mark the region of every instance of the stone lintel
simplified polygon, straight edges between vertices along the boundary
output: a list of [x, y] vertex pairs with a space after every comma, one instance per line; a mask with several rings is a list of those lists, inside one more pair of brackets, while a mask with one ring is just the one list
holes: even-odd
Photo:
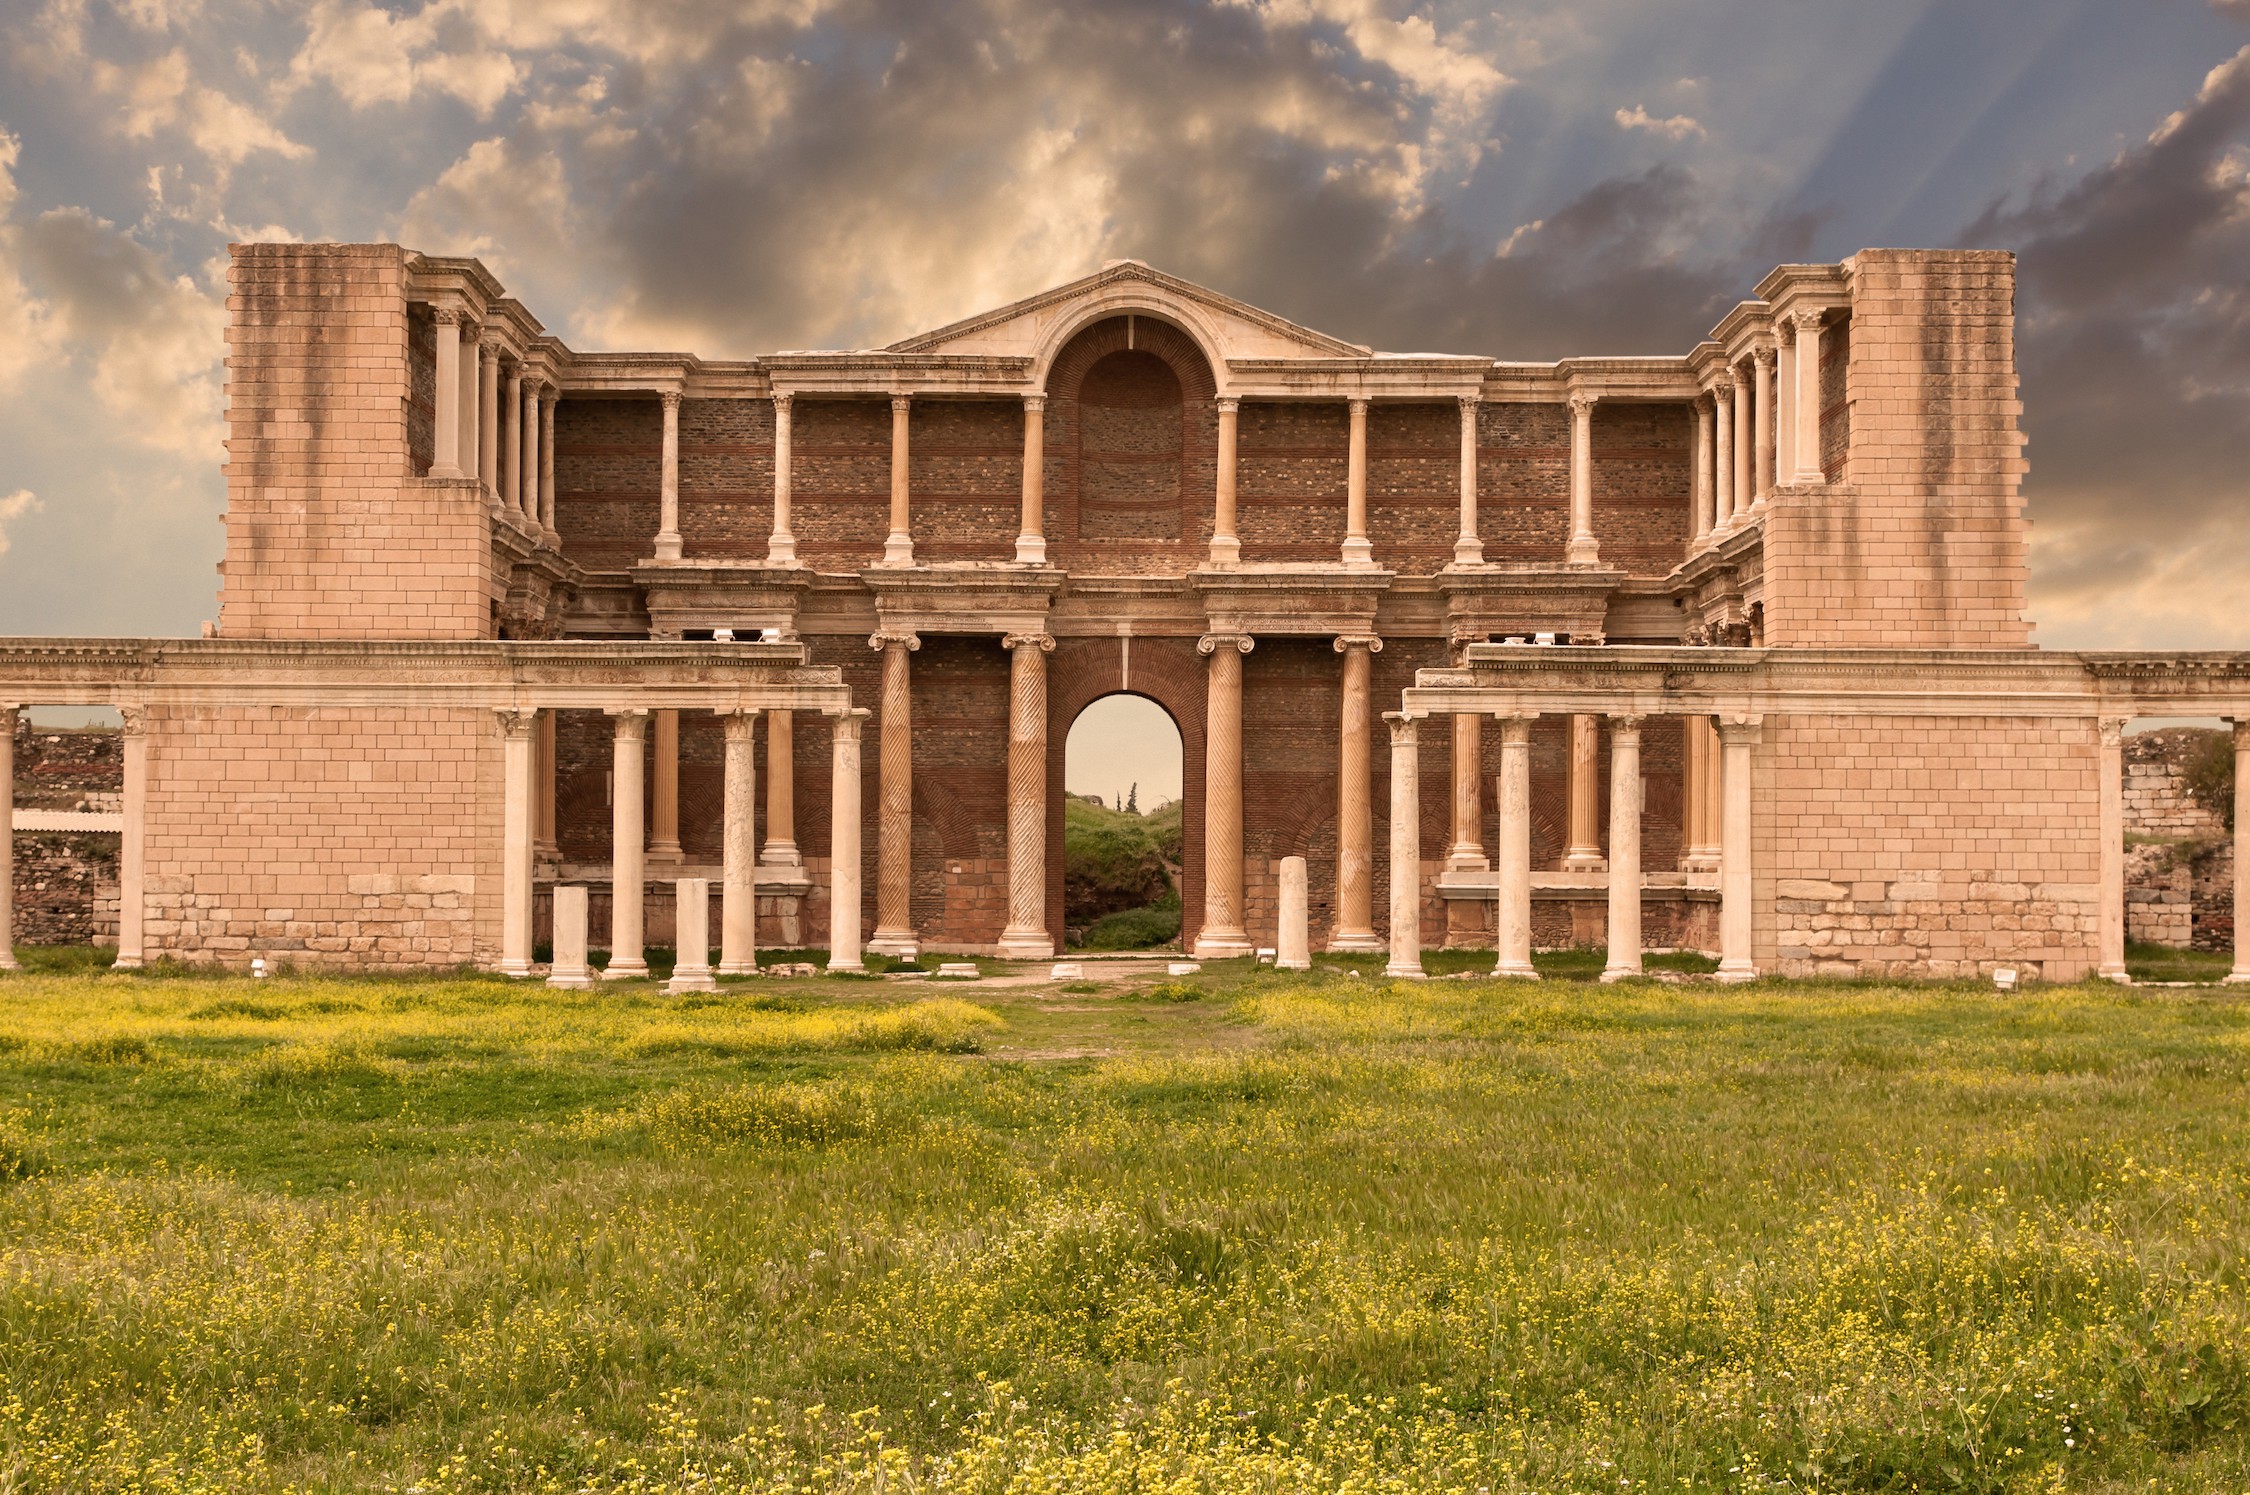
[[796, 639], [804, 597], [814, 584], [815, 574], [809, 567], [749, 561], [688, 559], [677, 561], [643, 561], [631, 568], [632, 580], [642, 593], [651, 634], [674, 637], [685, 631], [725, 627], [739, 630], [777, 628], [786, 639]]
[[1065, 582], [1065, 573], [1054, 568], [994, 562], [869, 569], [861, 573], [862, 582], [874, 595], [879, 631], [889, 633], [996, 635], [1045, 632], [1048, 612]]
[[1394, 573], [1332, 566], [1255, 565], [1228, 569], [1202, 569], [1191, 573], [1190, 581], [1201, 597], [1210, 634], [1264, 636], [1376, 635], [1376, 611], [1394, 579]]

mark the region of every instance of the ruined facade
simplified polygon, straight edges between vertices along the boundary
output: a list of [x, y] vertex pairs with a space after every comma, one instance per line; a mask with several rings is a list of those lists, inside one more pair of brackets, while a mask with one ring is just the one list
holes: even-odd
[[1684, 354], [1540, 362], [1370, 351], [1132, 262], [883, 349], [721, 360], [569, 349], [477, 264], [380, 245], [241, 245], [234, 251], [227, 538], [215, 638], [113, 652], [67, 640], [0, 646], [0, 703], [100, 699], [128, 709], [120, 942], [134, 954], [520, 965], [557, 885], [588, 889], [598, 944], [669, 938], [673, 879], [725, 881], [737, 940], [880, 950], [1050, 955], [1062, 923], [1062, 745], [1079, 710], [1120, 690], [1156, 700], [1181, 729], [1186, 784], [1183, 940], [1208, 957], [1274, 944], [1279, 860], [1307, 857], [1315, 945], [1346, 951], [1469, 945], [1610, 942], [1623, 971], [1651, 944], [1720, 951], [1729, 972], [2122, 974], [2119, 724], [2137, 714], [2250, 715], [2250, 669], [2236, 656], [2064, 656], [2031, 647], [2009, 255], [1869, 250], [1838, 265], [1780, 267]]

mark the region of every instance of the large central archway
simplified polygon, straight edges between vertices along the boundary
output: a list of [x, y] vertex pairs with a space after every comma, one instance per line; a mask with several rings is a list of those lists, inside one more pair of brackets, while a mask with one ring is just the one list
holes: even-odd
[[1185, 753], [1180, 727], [1157, 701], [1136, 692], [1118, 691], [1095, 698], [1076, 713], [1067, 733], [1064, 752], [1063, 935], [1066, 944], [1094, 949], [1177, 948], [1181, 925], [1183, 872], [1187, 856], [1184, 819]]

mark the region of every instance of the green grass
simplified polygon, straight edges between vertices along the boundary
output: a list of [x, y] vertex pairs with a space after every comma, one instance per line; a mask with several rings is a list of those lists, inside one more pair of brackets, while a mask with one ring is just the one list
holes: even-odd
[[2159, 945], [2133, 943], [2128, 945], [2126, 964], [2129, 975], [2136, 981], [2155, 982], [2223, 982], [2233, 967], [2232, 957], [2229, 953], [2181, 949]]
[[1592, 984], [1599, 960], [1562, 951], [1537, 983], [1383, 981], [1355, 957], [1297, 977], [1216, 961], [1193, 977], [1010, 987], [777, 978], [676, 999], [641, 981], [575, 994], [497, 980], [125, 975], [62, 960], [0, 982], [0, 1489], [1021, 1491], [2250, 1490], [2250, 1014], [2231, 993], [1812, 984]]

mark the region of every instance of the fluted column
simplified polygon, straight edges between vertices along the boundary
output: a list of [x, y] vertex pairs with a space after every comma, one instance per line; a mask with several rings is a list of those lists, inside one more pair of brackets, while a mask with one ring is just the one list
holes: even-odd
[[555, 415], [559, 393], [553, 384], [544, 384], [541, 390], [539, 405], [539, 419], [541, 432], [538, 504], [538, 521], [545, 543], [552, 547], [560, 542], [556, 525], [555, 478]]
[[13, 804], [14, 744], [18, 707], [0, 704], [0, 970], [16, 970], [18, 965], [13, 953]]
[[1248, 635], [1208, 635], [1199, 640], [1198, 650], [1208, 657], [1205, 757], [1204, 858], [1205, 913], [1193, 950], [1198, 958], [1222, 958], [1250, 953], [1253, 948], [1244, 929], [1241, 711], [1242, 659], [1255, 645]]
[[522, 482], [524, 447], [521, 415], [524, 387], [521, 363], [513, 363], [504, 372], [500, 408], [501, 444], [498, 494], [501, 508], [520, 513], [522, 506]]
[[861, 931], [862, 907], [862, 777], [861, 746], [862, 726], [869, 712], [855, 708], [834, 718], [832, 740], [830, 879], [830, 972], [863, 971]]
[[1460, 428], [1459, 482], [1460, 512], [1459, 534], [1454, 548], [1453, 560], [1456, 565], [1482, 564], [1484, 556], [1479, 530], [1478, 443], [1478, 417], [1481, 400], [1476, 396], [1459, 396]]
[[1486, 870], [1490, 864], [1481, 843], [1482, 717], [1478, 713], [1464, 712], [1451, 716], [1451, 792], [1452, 836], [1447, 857], [1448, 870]]
[[1209, 555], [1210, 565], [1217, 567], [1230, 567], [1240, 563], [1240, 551], [1237, 524], [1237, 459], [1239, 399], [1222, 397], [1217, 400], [1217, 444], [1214, 526]]
[[1498, 895], [1496, 925], [1497, 960], [1494, 975], [1538, 979], [1531, 957], [1530, 784], [1530, 733], [1534, 717], [1501, 717], [1501, 771], [1498, 778], [1499, 826], [1496, 854]]
[[653, 712], [653, 781], [651, 799], [652, 812], [647, 857], [650, 862], [662, 865], [675, 864], [682, 860], [679, 832], [679, 712], [667, 709]]
[[767, 712], [767, 831], [761, 861], [771, 866], [800, 866], [803, 862], [794, 835], [793, 713], [787, 709]]
[[1419, 826], [1419, 751], [1417, 722], [1399, 713], [1385, 713], [1391, 744], [1391, 791], [1389, 851], [1389, 956], [1385, 975], [1396, 978], [1421, 978], [1424, 974], [1421, 961], [1421, 877]]
[[2233, 788], [2234, 864], [2233, 912], [2234, 916], [2234, 956], [2228, 984], [2250, 983], [2250, 718], [2238, 717], [2233, 720], [2232, 733], [2235, 773]]
[[1611, 763], [1611, 802], [1609, 832], [1608, 943], [1603, 982], [1619, 980], [1642, 974], [1641, 845], [1642, 786], [1639, 753], [1642, 718], [1631, 715], [1613, 715], [1610, 719]]
[[528, 524], [535, 528], [539, 525], [541, 510], [541, 476], [543, 461], [541, 446], [540, 380], [532, 378], [524, 381], [521, 391], [519, 411], [521, 460], [517, 508]]
[[2125, 959], [2126, 939], [2124, 817], [2122, 740], [2128, 718], [2105, 717], [2098, 720], [2099, 768], [2098, 831], [2100, 839], [2097, 976], [2121, 983], [2129, 980]]
[[499, 973], [519, 978], [531, 974], [533, 949], [532, 924], [534, 815], [532, 801], [538, 712], [503, 708], [497, 712], [502, 738], [503, 782], [502, 920]]
[[609, 963], [604, 973], [605, 979], [622, 979], [647, 976], [644, 952], [644, 866], [643, 778], [648, 719], [646, 710], [612, 710], [613, 726], [612, 809], [612, 922]]
[[497, 335], [488, 335], [480, 341], [480, 368], [478, 432], [479, 478], [487, 496], [497, 502], [500, 476], [500, 384], [502, 343]]
[[1824, 314], [1822, 310], [1802, 310], [1792, 314], [1796, 333], [1794, 434], [1793, 449], [1795, 470], [1790, 480], [1797, 485], [1821, 484], [1826, 481], [1820, 449], [1821, 381], [1821, 343]]
[[434, 307], [432, 313], [435, 335], [434, 371], [435, 375], [433, 457], [428, 476], [435, 478], [459, 478], [465, 476], [461, 463], [461, 362], [460, 313], [452, 307]]
[[654, 557], [659, 561], [681, 559], [684, 553], [679, 510], [679, 420], [682, 397], [679, 391], [667, 390], [660, 393], [663, 424], [660, 487], [660, 528], [654, 542]]
[[1568, 784], [1566, 848], [1560, 864], [1565, 871], [1598, 871], [1605, 865], [1599, 835], [1599, 779], [1600, 717], [1582, 713], [1570, 717], [1570, 750]]
[[791, 513], [793, 482], [793, 395], [787, 392], [773, 394], [774, 417], [773, 470], [773, 514], [767, 559], [769, 563], [795, 565], [796, 555]]
[[1593, 565], [1599, 563], [1599, 545], [1593, 532], [1592, 494], [1591, 416], [1595, 402], [1593, 396], [1572, 394], [1568, 402], [1571, 418], [1571, 535], [1567, 552], [1567, 562], [1572, 565]]
[[1775, 465], [1774, 410], [1776, 349], [1768, 343], [1755, 348], [1752, 355], [1755, 372], [1755, 457], [1753, 475], [1753, 510], [1762, 512], [1767, 505]]
[[1005, 958], [1044, 959], [1055, 954], [1055, 943], [1046, 926], [1046, 836], [1047, 716], [1046, 655], [1054, 649], [1054, 639], [1043, 632], [1006, 635], [1002, 643], [1011, 653], [1011, 692], [1008, 761], [1009, 920], [999, 942], [998, 953]]
[[1732, 380], [1723, 378], [1710, 392], [1713, 408], [1714, 445], [1713, 538], [1725, 535], [1734, 527], [1734, 395]]
[[910, 653], [919, 649], [919, 638], [911, 633], [874, 634], [869, 645], [882, 655], [879, 784], [877, 926], [867, 948], [908, 961], [919, 954], [918, 938], [911, 924], [912, 862], [912, 745]]
[[1729, 368], [1728, 375], [1733, 395], [1734, 429], [1732, 515], [1737, 527], [1747, 521], [1753, 506], [1754, 486], [1753, 402], [1751, 382], [1737, 364]]
[[1341, 559], [1345, 566], [1370, 569], [1374, 564], [1367, 519], [1367, 431], [1369, 400], [1363, 396], [1348, 399], [1349, 421], [1347, 475], [1347, 534], [1342, 544]]
[[721, 960], [717, 973], [724, 976], [756, 975], [756, 804], [755, 710], [723, 713], [724, 739], [722, 859]]
[[1364, 951], [1382, 948], [1372, 925], [1372, 879], [1371, 730], [1372, 655], [1382, 647], [1381, 639], [1368, 635], [1347, 635], [1336, 639], [1333, 648], [1343, 656], [1341, 700], [1335, 918], [1328, 947], [1331, 952]]
[[1024, 396], [1024, 439], [1021, 490], [1021, 528], [1016, 544], [1015, 560], [1020, 564], [1045, 565], [1046, 545], [1043, 527], [1044, 460], [1043, 427], [1044, 397], [1039, 395]]
[[556, 825], [557, 715], [553, 709], [539, 711], [534, 751], [533, 802], [533, 840], [535, 865], [559, 860]]
[[1711, 398], [1708, 394], [1697, 397], [1693, 404], [1696, 420], [1696, 440], [1691, 551], [1708, 544], [1715, 522], [1714, 451], [1714, 418]]
[[1737, 719], [1720, 722], [1721, 873], [1720, 960], [1717, 976], [1722, 981], [1748, 981], [1758, 975], [1753, 959], [1752, 756], [1761, 731], [1760, 718]]
[[[914, 564], [914, 551], [910, 528], [910, 426], [911, 396], [895, 395], [891, 398], [892, 426], [889, 529], [881, 564], [888, 566], [910, 566]], [[877, 940], [881, 939], [881, 918], [879, 914]]]

